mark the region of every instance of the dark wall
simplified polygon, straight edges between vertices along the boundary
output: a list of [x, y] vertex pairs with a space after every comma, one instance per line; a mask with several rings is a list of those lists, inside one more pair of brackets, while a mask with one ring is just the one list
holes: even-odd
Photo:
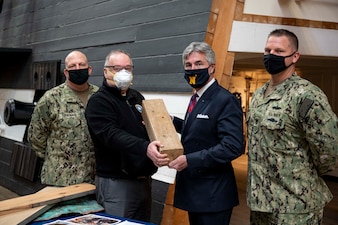
[[[95, 0], [37, 0], [33, 1], [21, 0], [4, 0], [0, 14], [0, 67], [0, 88], [25, 88], [36, 89], [34, 82], [34, 68], [42, 62], [61, 60], [60, 73], [62, 73], [64, 66], [64, 58], [71, 51], [77, 49], [87, 54], [90, 64], [94, 69], [89, 81], [100, 86], [102, 82], [102, 73], [105, 57], [112, 49], [123, 49], [131, 54], [135, 65], [133, 88], [143, 91], [160, 92], [191, 92], [191, 88], [183, 78], [183, 69], [181, 55], [185, 47], [192, 41], [203, 41], [206, 34], [212, 0]], [[32, 193], [43, 187], [38, 181], [32, 182], [16, 176], [10, 172], [10, 161], [15, 142], [0, 136], [0, 184], [22, 195]], [[153, 209], [152, 220], [156, 225], [160, 223], [168, 185], [154, 180], [153, 185]], [[20, 52], [13, 57], [3, 49], [28, 49], [29, 54]]]
[[120, 1], [112, 0], [99, 0], [95, 1], [87, 0], [38, 0], [34, 1], [19, 0], [15, 1], [4, 1], [2, 11], [0, 15], [0, 47], [32, 48], [32, 61], [62, 60], [61, 69], [66, 54], [75, 49], [80, 49], [86, 53], [94, 69], [90, 81], [98, 85], [102, 83], [102, 69], [105, 57], [112, 49], [123, 49], [131, 53], [135, 66], [133, 87], [141, 91], [172, 92], [190, 92], [191, 88], [184, 82], [181, 54], [185, 47], [192, 41], [203, 41], [206, 33], [211, 5], [211, 0], [127, 0]]
[[0, 75], [0, 87], [6, 87], [25, 88], [30, 82], [30, 71], [31, 57], [32, 51], [31, 49], [11, 48], [4, 48], [0, 47], [0, 64], [1, 68]]

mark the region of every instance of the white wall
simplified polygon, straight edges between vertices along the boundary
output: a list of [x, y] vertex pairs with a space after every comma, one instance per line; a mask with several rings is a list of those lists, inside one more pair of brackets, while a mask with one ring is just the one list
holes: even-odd
[[[337, 42], [338, 36], [338, 30], [330, 29], [323, 29], [306, 27], [256, 23], [252, 22], [234, 21], [230, 41], [229, 51], [238, 52], [247, 52], [262, 53], [264, 48], [267, 36], [272, 30], [279, 28], [284, 28], [293, 32], [298, 36], [300, 44], [300, 51], [302, 55], [317, 56], [338, 56], [338, 46]], [[285, 18], [294, 18], [322, 22], [329, 22], [338, 23], [338, 0], [246, 0], [244, 6], [244, 13], [247, 14]]]
[[245, 14], [249, 14], [270, 16], [277, 17], [294, 18], [310, 20], [319, 21], [334, 22], [338, 22], [338, 0], [245, 0], [244, 11]]
[[299, 40], [299, 49], [300, 53], [304, 55], [315, 56], [331, 56], [338, 57], [338, 46], [337, 42], [338, 38], [338, 30], [332, 30], [313, 28], [302, 27], [281, 25], [267, 24], [248, 22], [234, 21], [229, 45], [229, 51], [236, 52], [263, 53], [268, 34], [275, 29], [281, 28], [290, 30], [296, 34]]
[[19, 101], [25, 102], [29, 102], [29, 103], [33, 102], [35, 92], [34, 90], [18, 89], [0, 89], [0, 136], [17, 141], [22, 142], [23, 140], [24, 133], [26, 128], [26, 125], [19, 125], [9, 126], [4, 122], [3, 118], [5, 105], [8, 99], [12, 98]]

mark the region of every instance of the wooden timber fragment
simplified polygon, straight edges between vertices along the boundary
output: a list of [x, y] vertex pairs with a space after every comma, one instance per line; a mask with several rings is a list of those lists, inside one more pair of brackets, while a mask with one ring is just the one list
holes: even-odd
[[[48, 204], [50, 205], [45, 205], [27, 209], [13, 213], [8, 214], [0, 216], [0, 225], [7, 225], [12, 224], [21, 225], [25, 225], [27, 224], [54, 206], [54, 204]], [[48, 186], [38, 191], [41, 192], [47, 191], [55, 189], [59, 188], [57, 187], [52, 187]]]
[[6, 200], [0, 202], [0, 216], [12, 213], [21, 211], [27, 209], [45, 205], [50, 204], [54, 204], [59, 202], [73, 199], [85, 196], [91, 194], [95, 194], [95, 185], [90, 184], [86, 183], [81, 183], [83, 184], [78, 184], [65, 187], [62, 187], [46, 191], [36, 193], [28, 195], [18, 197]]
[[149, 137], [151, 141], [157, 140], [161, 142], [164, 147], [159, 150], [162, 153], [168, 154], [169, 159], [172, 160], [183, 154], [183, 147], [174, 126], [169, 114], [162, 99], [150, 99], [148, 100], [143, 100], [143, 106], [142, 115], [147, 131]]

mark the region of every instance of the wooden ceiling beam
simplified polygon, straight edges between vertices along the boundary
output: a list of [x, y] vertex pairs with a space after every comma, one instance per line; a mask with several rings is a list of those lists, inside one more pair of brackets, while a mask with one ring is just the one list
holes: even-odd
[[233, 20], [235, 13], [237, 1], [235, 0], [213, 0], [207, 30], [207, 34], [205, 40], [212, 47], [215, 52], [216, 56], [216, 70], [214, 76], [223, 87], [227, 88], [229, 87], [230, 79], [234, 62], [234, 53], [229, 53], [228, 50], [231, 34]]

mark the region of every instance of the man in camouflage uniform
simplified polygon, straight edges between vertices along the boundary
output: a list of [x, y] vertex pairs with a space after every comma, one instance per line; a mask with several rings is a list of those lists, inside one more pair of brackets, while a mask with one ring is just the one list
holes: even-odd
[[64, 74], [66, 78], [66, 82], [46, 92], [41, 98], [36, 106], [32, 115], [31, 122], [28, 131], [28, 139], [39, 158], [40, 157], [44, 159], [41, 175], [41, 183], [54, 186], [66, 186], [84, 182], [93, 183], [95, 164], [94, 147], [88, 129], [84, 113], [87, 101], [92, 94], [98, 90], [98, 87], [88, 83], [87, 81], [92, 69], [88, 64], [87, 58], [81, 51], [72, 51], [65, 59], [65, 65]]
[[247, 199], [247, 203], [251, 210], [250, 220], [252, 225], [269, 225], [273, 224], [284, 225], [295, 224], [300, 225], [304, 224], [308, 225], [321, 224], [324, 206], [333, 198], [331, 193], [321, 176], [334, 168], [338, 150], [338, 138], [337, 117], [332, 111], [325, 94], [317, 87], [308, 81], [297, 76], [295, 72], [295, 65], [300, 56], [298, 49], [298, 38], [290, 31], [281, 29], [270, 32], [266, 44], [264, 56], [264, 64], [266, 69], [271, 75], [271, 80], [257, 90], [252, 98], [247, 121], [248, 125], [249, 153]]

